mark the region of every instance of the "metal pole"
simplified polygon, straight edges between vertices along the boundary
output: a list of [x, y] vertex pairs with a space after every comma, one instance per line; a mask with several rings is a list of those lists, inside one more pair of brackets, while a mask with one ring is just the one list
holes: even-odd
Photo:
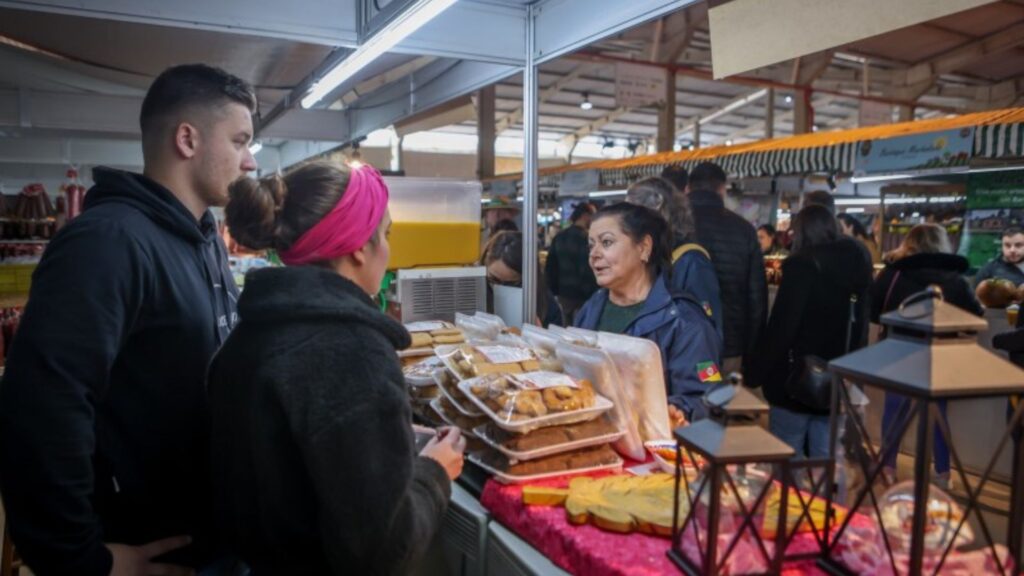
[[522, 274], [523, 304], [523, 323], [532, 323], [537, 316], [537, 286], [538, 260], [536, 227], [538, 210], [538, 133], [539, 124], [538, 113], [538, 69], [536, 64], [535, 33], [537, 5], [531, 3], [527, 11], [526, 36], [526, 63], [523, 74], [524, 171], [523, 176], [523, 267]]
[[930, 483], [930, 472], [933, 449], [933, 432], [935, 425], [935, 410], [933, 404], [923, 399], [919, 403], [918, 415], [917, 448], [914, 464], [914, 510], [912, 528], [909, 567], [909, 574], [922, 574], [924, 548], [924, 532], [927, 522], [927, 506]]

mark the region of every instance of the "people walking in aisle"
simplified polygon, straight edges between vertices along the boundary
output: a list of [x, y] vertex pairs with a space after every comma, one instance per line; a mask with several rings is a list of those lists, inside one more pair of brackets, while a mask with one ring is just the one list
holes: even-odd
[[[892, 260], [873, 283], [871, 291], [871, 322], [879, 323], [882, 315], [899, 308], [902, 302], [914, 294], [936, 285], [941, 288], [944, 300], [981, 317], [983, 310], [964, 275], [970, 265], [966, 259], [953, 253], [950, 241], [944, 228], [935, 224], [919, 224], [912, 228], [899, 248], [892, 253]], [[895, 394], [886, 394], [882, 428], [883, 438], [887, 437], [898, 421], [902, 420], [909, 408], [906, 397]], [[948, 488], [950, 479], [950, 460], [948, 447], [937, 426], [934, 435], [935, 482]], [[895, 479], [897, 452], [892, 451], [885, 460], [886, 474]], [[945, 419], [946, 402], [941, 402], [940, 409]]]
[[151, 85], [142, 104], [140, 119], [145, 167], [142, 174], [96, 167], [82, 214], [62, 229], [50, 243], [34, 275], [27, 307], [10, 351], [0, 394], [0, 487], [14, 544], [35, 574], [72, 574], [84, 576], [172, 573], [204, 568], [216, 559], [217, 548], [210, 507], [208, 412], [205, 383], [207, 363], [235, 324], [237, 291], [210, 207], [227, 203], [229, 185], [257, 167], [249, 148], [256, 102], [251, 86], [224, 71], [203, 65], [183, 65], [166, 70]]
[[457, 429], [445, 429], [416, 454], [406, 387], [396, 351], [410, 346], [410, 333], [373, 304], [389, 260], [388, 190], [378, 171], [369, 166], [354, 168], [314, 161], [281, 176], [243, 180], [233, 185], [226, 213], [228, 227], [239, 243], [252, 249], [275, 249], [287, 267], [259, 269], [249, 274], [239, 304], [240, 324], [212, 362], [209, 375], [215, 516], [228, 545], [258, 574], [320, 575], [331, 574], [406, 574], [418, 565], [441, 525], [450, 495], [450, 482], [461, 474], [465, 441]]
[[1024, 231], [1020, 228], [1013, 227], [1005, 229], [1001, 236], [1001, 250], [1000, 254], [982, 267], [975, 277], [976, 286], [985, 280], [992, 279], [1005, 279], [1011, 281], [1017, 286], [1024, 284]]
[[591, 266], [601, 287], [586, 303], [576, 317], [576, 327], [622, 334], [649, 339], [657, 344], [661, 353], [672, 420], [675, 426], [707, 416], [701, 397], [710, 384], [721, 380], [720, 370], [721, 340], [699, 301], [691, 296], [671, 293], [668, 278], [671, 254], [667, 222], [656, 212], [646, 207], [625, 203], [603, 207], [596, 215], [589, 234]]
[[763, 256], [788, 256], [788, 251], [783, 248], [778, 241], [776, 228], [770, 224], [764, 224], [757, 228], [758, 241], [761, 247]]
[[634, 183], [627, 191], [626, 202], [651, 208], [661, 214], [669, 226], [669, 234], [672, 239], [672, 265], [668, 288], [674, 293], [684, 293], [695, 296], [714, 323], [721, 339], [722, 335], [722, 318], [720, 289], [716, 273], [707, 250], [697, 242], [692, 210], [687, 195], [677, 192], [672, 184], [663, 178], [652, 177]]
[[[781, 282], [752, 375], [759, 380], [770, 405], [770, 431], [797, 451], [798, 455], [815, 458], [828, 456], [829, 410], [812, 405], [809, 398], [794, 395], [794, 380], [802, 377], [806, 356], [817, 356], [827, 361], [846, 354], [848, 346], [851, 351], [863, 347], [865, 330], [859, 327], [867, 322], [865, 298], [871, 282], [871, 268], [851, 242], [841, 241], [835, 218], [824, 206], [812, 205], [802, 209], [794, 219], [794, 251], [783, 263]], [[856, 314], [850, 318], [851, 297], [856, 297]]]
[[571, 226], [558, 233], [552, 242], [545, 268], [546, 279], [552, 292], [556, 297], [562, 309], [564, 325], [571, 326], [580, 307], [597, 289], [597, 283], [588, 262], [587, 234], [596, 209], [591, 203], [583, 202], [575, 207], [570, 218]]
[[708, 251], [717, 274], [721, 290], [723, 337], [723, 370], [728, 373], [744, 370], [756, 354], [755, 347], [763, 330], [767, 313], [767, 284], [762, 254], [754, 227], [742, 217], [726, 208], [724, 201], [726, 193], [726, 174], [718, 164], [705, 162], [698, 165], [689, 175], [688, 194], [696, 227], [696, 241]]
[[882, 264], [882, 256], [878, 245], [874, 238], [869, 234], [865, 226], [855, 217], [847, 213], [842, 213], [837, 215], [841, 232], [844, 236], [852, 238], [862, 243], [870, 255], [873, 264]]

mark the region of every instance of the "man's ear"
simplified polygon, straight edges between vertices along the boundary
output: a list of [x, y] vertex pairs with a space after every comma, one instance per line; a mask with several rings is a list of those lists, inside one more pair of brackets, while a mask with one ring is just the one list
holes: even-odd
[[190, 159], [194, 157], [197, 153], [200, 141], [200, 135], [198, 130], [192, 125], [188, 123], [181, 123], [176, 128], [174, 134], [174, 147], [176, 152], [181, 158]]

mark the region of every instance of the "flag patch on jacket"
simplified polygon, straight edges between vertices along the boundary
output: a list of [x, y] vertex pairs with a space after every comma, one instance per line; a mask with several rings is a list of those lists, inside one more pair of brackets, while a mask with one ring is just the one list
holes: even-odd
[[721, 375], [718, 367], [716, 363], [712, 361], [697, 364], [698, 377], [701, 383], [710, 382], [718, 382], [722, 381]]

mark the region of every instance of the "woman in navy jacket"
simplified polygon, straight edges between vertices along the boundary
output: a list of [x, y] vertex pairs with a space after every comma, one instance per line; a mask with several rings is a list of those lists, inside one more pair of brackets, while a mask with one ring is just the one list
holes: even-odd
[[643, 206], [621, 203], [603, 208], [595, 216], [589, 232], [590, 264], [601, 289], [590, 298], [577, 315], [576, 327], [622, 334], [649, 339], [657, 344], [661, 352], [671, 413], [674, 421], [699, 419], [706, 416], [701, 397], [709, 383], [722, 380], [718, 366], [721, 350], [721, 339], [699, 302], [690, 296], [671, 292], [669, 277], [671, 253], [667, 222], [656, 212]]

